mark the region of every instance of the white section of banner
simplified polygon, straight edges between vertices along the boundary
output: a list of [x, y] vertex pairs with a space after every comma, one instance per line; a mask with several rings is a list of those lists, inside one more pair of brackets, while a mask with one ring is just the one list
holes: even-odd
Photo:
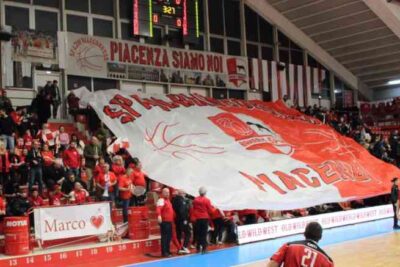
[[43, 207], [34, 209], [35, 233], [35, 238], [43, 241], [69, 238], [96, 235], [103, 235], [112, 230], [112, 224], [110, 214], [110, 205], [107, 201], [102, 203], [98, 203], [83, 205], [64, 206], [56, 207]]
[[313, 72], [313, 81], [312, 90], [314, 94], [319, 94], [320, 92], [320, 79], [319, 81], [320, 69], [318, 68], [312, 68]]
[[259, 78], [259, 61], [260, 60], [252, 58], [254, 59], [251, 59], [252, 67], [252, 75], [254, 84], [253, 85], [254, 88], [253, 89], [259, 90], [260, 79]]
[[[281, 192], [274, 190], [258, 190], [256, 185], [246, 175], [255, 175], [264, 173], [277, 183], [281, 183], [280, 179], [272, 172], [279, 170], [284, 173], [290, 173], [294, 168], [308, 169], [310, 177], [319, 177], [318, 173], [299, 160], [291, 157], [291, 146], [286, 143], [280, 143], [280, 134], [273, 132], [273, 128], [252, 115], [247, 115], [239, 113], [229, 113], [220, 108], [211, 106], [197, 106], [185, 107], [181, 106], [165, 111], [159, 107], [147, 108], [134, 99], [128, 94], [119, 90], [101, 90], [86, 96], [83, 101], [88, 101], [108, 128], [118, 137], [127, 137], [131, 145], [128, 150], [133, 155], [137, 156], [142, 162], [145, 171], [150, 178], [172, 187], [181, 189], [191, 195], [197, 195], [200, 186], [207, 186], [208, 194], [214, 205], [224, 210], [253, 208], [258, 209], [286, 209], [313, 206], [320, 202], [327, 203], [343, 199], [334, 184], [323, 184], [318, 188], [307, 187], [292, 191], [286, 195], [283, 202]], [[265, 149], [248, 150], [245, 143], [240, 143], [223, 131], [224, 123], [224, 115], [229, 122], [247, 125], [264, 125], [274, 134], [265, 141], [272, 151]], [[123, 112], [123, 116], [119, 118], [113, 117], [114, 112], [121, 110], [120, 104], [110, 104], [111, 98], [118, 102], [123, 101], [132, 101], [128, 109]], [[167, 95], [152, 95], [153, 99], [160, 101], [171, 102]], [[265, 130], [255, 126], [248, 129], [261, 136], [265, 136]], [[130, 113], [136, 111], [139, 117], [135, 117], [134, 122], [129, 122]], [[139, 94], [137, 97], [149, 99], [150, 95]], [[261, 141], [249, 138], [246, 142]], [[229, 184], [226, 179], [221, 177], [229, 177]], [[128, 120], [122, 123], [122, 119]]]
[[288, 87], [286, 73], [288, 70], [285, 66], [285, 69], [281, 71], [279, 71], [280, 76], [281, 92], [282, 98], [285, 94], [286, 96], [288, 91], [287, 89]]
[[312, 88], [311, 71], [311, 67], [307, 66], [306, 69], [306, 89], [305, 87], [307, 99], [306, 100], [307, 105], [311, 105], [312, 99], [311, 92]]
[[250, 225], [238, 226], [238, 238], [239, 244], [243, 244], [253, 242], [271, 239], [291, 235], [303, 233], [307, 224], [311, 222], [319, 222], [324, 229], [365, 222], [392, 217], [393, 215], [393, 210], [392, 205], [384, 205], [375, 207], [358, 209], [324, 214], [319, 215], [296, 218]]
[[299, 65], [298, 64], [297, 69], [298, 78], [297, 82], [299, 102], [299, 106], [302, 107], [304, 107], [305, 104], [304, 99], [304, 90], [303, 71], [304, 67]]
[[272, 86], [272, 90], [271, 91], [272, 95], [271, 99], [273, 100], [271, 101], [275, 101], [279, 99], [278, 90], [277, 72], [277, 63], [273, 61], [271, 61], [271, 75], [272, 83], [271, 81]]
[[295, 65], [291, 64], [289, 64], [289, 90], [290, 98], [292, 101], [293, 103], [294, 98], [295, 76]]
[[323, 83], [326, 78], [326, 70], [322, 69], [320, 70], [321, 72], [321, 82], [320, 80], [321, 84], [320, 87], [321, 85], [321, 91], [323, 87]]
[[262, 73], [263, 87], [263, 91], [268, 92], [270, 92], [269, 83], [269, 78], [268, 71], [271, 71], [268, 68], [268, 61], [264, 60], [262, 60]]

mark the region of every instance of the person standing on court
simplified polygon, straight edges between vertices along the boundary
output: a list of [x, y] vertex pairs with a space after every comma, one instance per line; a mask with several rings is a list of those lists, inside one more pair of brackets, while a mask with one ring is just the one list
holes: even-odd
[[196, 197], [193, 202], [192, 207], [193, 211], [193, 215], [196, 219], [195, 224], [195, 232], [197, 244], [196, 243], [197, 252], [206, 253], [207, 251], [207, 241], [208, 227], [210, 218], [213, 211], [213, 208], [210, 201], [206, 196], [207, 191], [205, 187], [200, 187], [199, 192], [200, 196]]
[[170, 249], [170, 245], [172, 237], [172, 225], [174, 218], [174, 213], [172, 205], [170, 201], [170, 192], [168, 188], [163, 188], [161, 198], [157, 202], [157, 207], [158, 223], [160, 224], [161, 240], [161, 252], [163, 257], [171, 257]]
[[191, 204], [189, 199], [186, 197], [186, 193], [182, 190], [178, 190], [178, 194], [172, 198], [172, 202], [173, 208], [176, 214], [175, 221], [176, 233], [178, 242], [182, 242], [182, 237], [184, 237], [183, 245], [179, 253], [182, 254], [186, 254], [190, 253], [188, 247], [190, 240], [191, 236], [191, 232], [189, 224], [190, 223], [189, 212]]
[[397, 230], [398, 229], [400, 229], [400, 226], [398, 225], [399, 207], [399, 192], [398, 183], [398, 179], [397, 177], [392, 179], [392, 183], [393, 183], [391, 190], [391, 202], [393, 207], [394, 215], [394, 223], [393, 228]]
[[334, 265], [332, 260], [317, 244], [322, 237], [322, 228], [320, 224], [316, 222], [312, 222], [307, 225], [305, 230], [304, 235], [306, 239], [302, 241], [291, 242], [285, 244], [271, 257], [270, 261], [266, 267], [278, 267], [283, 265], [286, 267], [308, 266], [319, 267], [333, 267]]

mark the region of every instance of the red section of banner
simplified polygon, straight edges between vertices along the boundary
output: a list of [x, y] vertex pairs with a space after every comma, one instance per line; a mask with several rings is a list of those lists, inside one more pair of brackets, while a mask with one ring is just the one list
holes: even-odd
[[[292, 158], [305, 163], [309, 169], [294, 169], [288, 173], [277, 171], [273, 173], [282, 181], [286, 188], [279, 188], [281, 194], [285, 192], [307, 187], [318, 187], [322, 184], [331, 185], [337, 187], [342, 198], [358, 199], [385, 194], [390, 191], [391, 179], [400, 175], [399, 169], [376, 158], [352, 139], [340, 135], [333, 129], [312, 118], [309, 118], [293, 109], [289, 109], [280, 101], [273, 103], [267, 103], [259, 101], [259, 105], [265, 106], [265, 110], [249, 110], [233, 107], [225, 107], [221, 109], [234, 114], [243, 114], [262, 122], [263, 126], [268, 128], [272, 133], [268, 136], [269, 140], [265, 142], [260, 142], [253, 146], [246, 146], [248, 150], [260, 149], [275, 153], [291, 155]], [[246, 136], [259, 137], [261, 136], [250, 131], [245, 123], [237, 119], [232, 114], [224, 113], [210, 119], [220, 127], [227, 134], [234, 137], [237, 141]], [[218, 119], [228, 119], [246, 134], [239, 134], [226, 124], [222, 126]], [[310, 169], [319, 175], [320, 179], [310, 176]], [[260, 177], [265, 174], [258, 174], [253, 180], [258, 182]], [[302, 133], [301, 135], [293, 134], [293, 129]]]

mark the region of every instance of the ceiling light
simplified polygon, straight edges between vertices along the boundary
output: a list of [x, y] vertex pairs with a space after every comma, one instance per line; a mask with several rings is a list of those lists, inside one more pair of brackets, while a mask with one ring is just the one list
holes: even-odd
[[400, 79], [396, 79], [398, 80], [392, 80], [387, 83], [389, 85], [395, 85], [400, 84]]

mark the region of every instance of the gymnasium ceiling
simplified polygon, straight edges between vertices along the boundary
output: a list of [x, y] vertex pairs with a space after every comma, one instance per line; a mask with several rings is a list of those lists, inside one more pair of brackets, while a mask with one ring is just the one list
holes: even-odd
[[356, 76], [371, 89], [380, 89], [389, 88], [387, 81], [395, 79], [400, 79], [400, 39], [377, 14], [373, 12], [367, 4], [368, 0], [265, 0], [330, 54]]

